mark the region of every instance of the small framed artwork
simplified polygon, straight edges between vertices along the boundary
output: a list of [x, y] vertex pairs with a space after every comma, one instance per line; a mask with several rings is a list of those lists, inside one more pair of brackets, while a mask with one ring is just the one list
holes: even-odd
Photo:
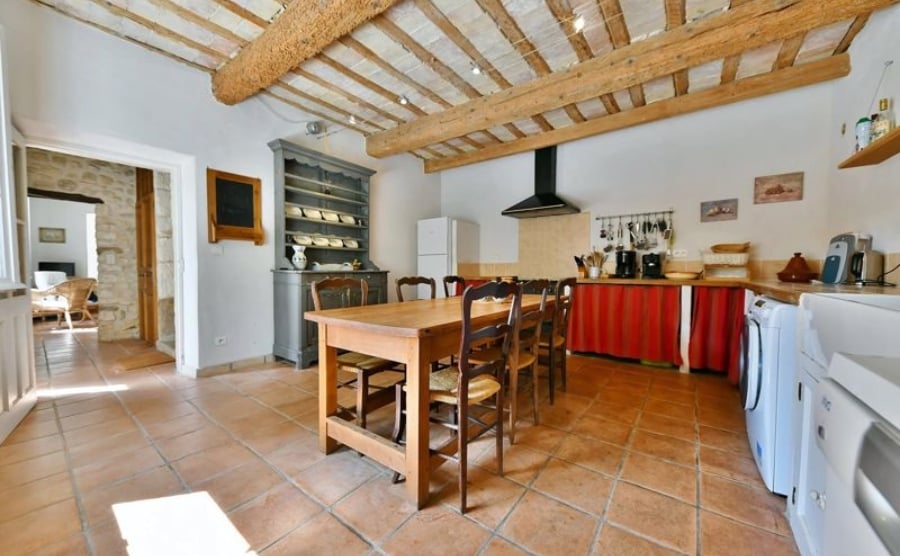
[[701, 222], [712, 222], [730, 220], [736, 220], [738, 209], [738, 199], [726, 199], [724, 200], [706, 201], [701, 203]]
[[39, 242], [44, 243], [59, 243], [63, 244], [66, 243], [66, 230], [63, 228], [59, 228], [39, 227]]
[[253, 241], [257, 245], [263, 244], [264, 240], [261, 218], [260, 179], [225, 172], [207, 168], [208, 242], [215, 243], [224, 239], [229, 239]]
[[802, 200], [803, 196], [803, 172], [785, 173], [784, 174], [765, 176], [755, 178], [754, 185], [754, 204], [794, 201]]

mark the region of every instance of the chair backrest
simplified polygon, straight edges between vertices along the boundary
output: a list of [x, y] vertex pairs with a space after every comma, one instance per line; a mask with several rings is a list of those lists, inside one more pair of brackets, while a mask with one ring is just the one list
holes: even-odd
[[544, 322], [546, 307], [546, 301], [549, 290], [549, 280], [533, 280], [520, 284], [521, 294], [537, 294], [542, 296], [539, 308], [522, 313], [517, 326], [518, 332], [513, 341], [513, 349], [521, 351], [529, 351], [536, 354]]
[[576, 277], [571, 277], [560, 281], [557, 285], [553, 314], [552, 335], [553, 338], [565, 338], [567, 334], [568, 325], [571, 309], [575, 294], [577, 281]]
[[443, 285], [445, 297], [452, 297], [457, 295], [457, 291], [463, 292], [466, 287], [466, 282], [463, 277], [454, 275], [449, 275], [443, 277]]
[[403, 292], [403, 286], [414, 286], [423, 285], [430, 286], [430, 299], [435, 299], [436, 295], [436, 286], [435, 281], [433, 278], [421, 276], [407, 276], [396, 279], [396, 289], [398, 301], [402, 302], [404, 301]]
[[47, 291], [48, 295], [55, 295], [65, 298], [69, 311], [82, 309], [86, 307], [89, 298], [97, 283], [96, 279], [92, 278], [77, 278], [59, 283], [53, 286]]
[[[502, 383], [514, 332], [521, 310], [521, 294], [518, 284], [499, 282], [490, 282], [477, 286], [470, 287], [465, 290], [462, 301], [462, 331], [459, 355], [459, 374], [458, 395], [460, 399], [467, 399], [468, 381], [479, 375], [489, 373], [495, 376]], [[510, 307], [506, 322], [476, 328], [472, 320], [472, 308], [473, 302], [490, 297], [496, 299], [511, 297]], [[499, 344], [502, 348], [492, 360], [469, 361], [474, 348], [487, 343]]]
[[522, 294], [542, 294], [545, 292], [550, 293], [550, 282], [546, 279], [533, 279], [535, 280], [526, 281], [519, 284], [522, 290]]
[[312, 283], [311, 288], [314, 309], [317, 311], [325, 309], [349, 307], [367, 305], [368, 283], [364, 280], [360, 280], [348, 278], [326, 278]]

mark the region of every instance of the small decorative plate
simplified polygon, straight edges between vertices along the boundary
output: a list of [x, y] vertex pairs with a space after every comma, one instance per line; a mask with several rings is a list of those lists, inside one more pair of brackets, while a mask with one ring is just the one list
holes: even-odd
[[337, 238], [333, 238], [329, 240], [329, 246], [332, 247], [343, 247], [343, 242], [341, 239]]
[[358, 241], [353, 239], [344, 239], [343, 242], [344, 246], [348, 248], [358, 248], [359, 246]]
[[324, 237], [316, 237], [312, 240], [314, 245], [322, 247], [327, 247], [329, 244], [329, 239]]
[[355, 225], [356, 223], [354, 216], [345, 214], [341, 214], [340, 217], [340, 221], [347, 224]]
[[322, 219], [322, 213], [316, 209], [304, 208], [303, 213], [305, 217], [315, 219]]
[[323, 219], [330, 222], [338, 222], [340, 219], [338, 213], [333, 212], [323, 211], [322, 214]]
[[292, 236], [294, 243], [301, 245], [308, 246], [313, 244], [312, 237], [305, 235], [296, 234]]

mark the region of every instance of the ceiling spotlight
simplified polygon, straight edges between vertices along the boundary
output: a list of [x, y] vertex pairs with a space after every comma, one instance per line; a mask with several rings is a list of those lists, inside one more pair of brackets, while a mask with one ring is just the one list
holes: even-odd
[[348, 119], [348, 122], [352, 125], [353, 125], [357, 124], [357, 120], [354, 115], [351, 114]]
[[573, 27], [576, 32], [580, 32], [584, 29], [585, 25], [585, 19], [583, 15], [577, 15], [573, 21]]
[[399, 95], [398, 100], [399, 104], [406, 106], [409, 102], [409, 99], [404, 95]]
[[322, 122], [317, 121], [313, 121], [306, 124], [306, 130], [308, 135], [317, 135], [323, 132], [324, 127]]
[[480, 75], [482, 74], [482, 70], [479, 65], [472, 61], [471, 66], [471, 72], [475, 75]]

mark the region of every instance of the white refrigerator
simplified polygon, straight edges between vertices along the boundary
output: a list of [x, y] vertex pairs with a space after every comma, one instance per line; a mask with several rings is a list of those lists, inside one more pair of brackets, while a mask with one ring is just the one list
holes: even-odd
[[[435, 279], [438, 298], [444, 296], [442, 281], [444, 276], [458, 274], [458, 263], [478, 263], [479, 251], [478, 224], [446, 217], [421, 220], [417, 221], [417, 274]], [[424, 286], [419, 286], [418, 298], [428, 298], [428, 289]]]

